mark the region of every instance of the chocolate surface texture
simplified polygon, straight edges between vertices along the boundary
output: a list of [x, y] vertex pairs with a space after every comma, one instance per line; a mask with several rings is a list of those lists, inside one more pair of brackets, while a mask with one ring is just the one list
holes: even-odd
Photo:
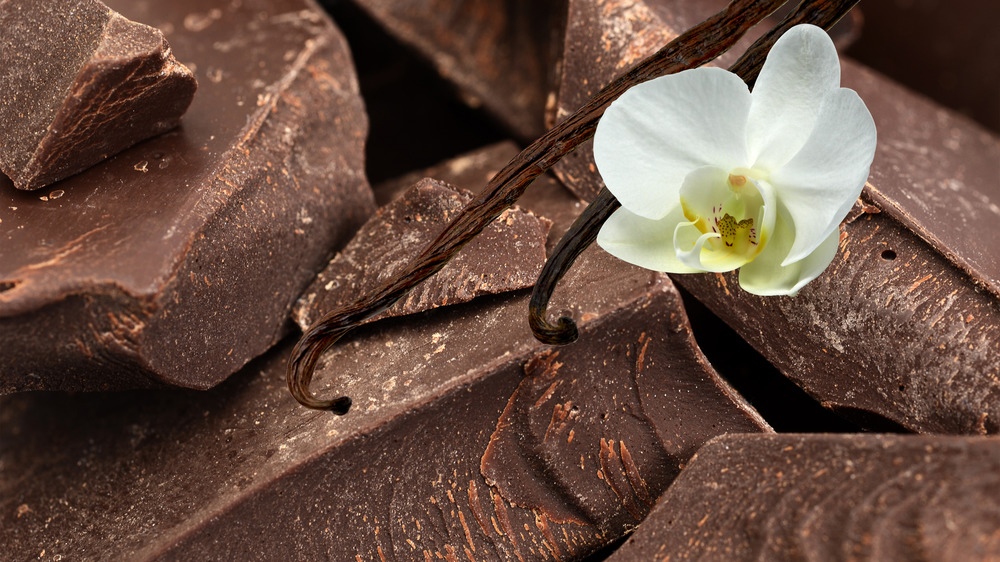
[[127, 19], [96, 0], [43, 0], [30, 2], [7, 0], [0, 1], [0, 170], [20, 189], [36, 190], [81, 171], [138, 142], [176, 127], [192, 100], [198, 83], [190, 70], [176, 61], [161, 31]]
[[994, 560], [1000, 557], [1000, 498], [996, 493], [1000, 471], [1000, 441], [994, 438], [942, 436], [846, 435], [723, 435], [703, 447], [630, 539], [610, 557], [611, 561], [683, 559], [744, 560], [928, 560], [951, 561]]
[[[912, 431], [979, 434], [1000, 432], [1000, 299], [1000, 257], [994, 241], [1000, 240], [1000, 185], [997, 181], [1000, 140], [980, 127], [942, 109], [849, 60], [843, 60], [842, 84], [859, 92], [872, 113], [879, 131], [878, 149], [862, 200], [843, 228], [840, 253], [830, 268], [795, 297], [755, 297], [740, 290], [736, 275], [678, 275], [673, 278], [730, 325], [785, 374], [820, 401], [871, 428], [905, 428]], [[670, 17], [657, 15], [654, 3], [628, 4], [627, 12], [606, 20], [597, 17], [598, 6], [590, 0], [571, 1], [569, 32], [577, 48], [566, 52], [559, 107], [571, 107], [623, 69], [695, 20], [675, 28]], [[602, 186], [590, 154], [578, 150], [578, 155], [564, 160], [566, 168], [556, 169], [562, 180], [584, 198]], [[685, 14], [679, 8], [672, 17]]]
[[[303, 331], [328, 311], [353, 303], [359, 296], [368, 294], [414, 259], [472, 199], [472, 193], [430, 178], [420, 180], [393, 202], [380, 210], [362, 227], [354, 238], [315, 279], [297, 305], [293, 315]], [[532, 287], [546, 259], [545, 247], [550, 222], [515, 208], [505, 212], [457, 254], [443, 269], [408, 293], [406, 297], [384, 312], [369, 320], [414, 313], [445, 305], [466, 302], [478, 296]]]
[[[554, 349], [534, 341], [525, 321], [527, 294], [520, 290], [365, 325], [325, 356], [312, 387], [317, 393], [347, 392], [355, 406], [343, 417], [301, 408], [288, 394], [283, 378], [290, 340], [214, 390], [198, 393], [188, 390], [70, 395], [30, 393], [0, 398], [0, 540], [17, 557], [79, 553], [97, 559], [400, 559], [550, 560], [583, 558], [634, 527], [701, 444], [719, 433], [770, 431], [765, 422], [714, 372], [695, 345], [677, 292], [666, 276], [634, 268], [592, 248], [568, 276], [554, 302], [582, 318], [582, 338], [575, 345]], [[535, 214], [553, 218], [560, 233], [579, 210], [574, 197], [546, 177], [522, 203]]]
[[344, 244], [373, 210], [372, 194], [363, 175], [363, 144], [367, 126], [347, 45], [324, 13], [308, 0], [275, 0], [264, 2], [111, 2], [123, 15], [163, 29], [176, 54], [199, 75], [200, 89], [180, 128], [140, 144], [59, 184], [59, 189], [41, 195], [16, 191], [9, 183], [0, 186], [0, 360], [0, 393], [32, 389], [114, 389], [169, 384], [203, 389], [211, 387], [275, 344], [287, 331], [289, 309], [337, 246]]

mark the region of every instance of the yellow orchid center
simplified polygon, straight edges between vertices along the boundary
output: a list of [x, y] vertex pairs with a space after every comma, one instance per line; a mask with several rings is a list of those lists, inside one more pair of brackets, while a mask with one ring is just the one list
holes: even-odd
[[691, 176], [682, 190], [681, 201], [683, 213], [693, 228], [690, 234], [682, 234], [677, 241], [688, 240], [689, 247], [678, 246], [678, 250], [688, 253], [688, 261], [694, 262], [693, 252], [701, 256], [696, 260], [704, 265], [725, 263], [727, 267], [737, 263], [745, 263], [753, 259], [763, 248], [763, 238], [759, 229], [763, 219], [765, 200], [759, 189], [759, 183], [765, 174], [745, 168], [738, 168], [727, 173], [718, 169], [701, 171]]

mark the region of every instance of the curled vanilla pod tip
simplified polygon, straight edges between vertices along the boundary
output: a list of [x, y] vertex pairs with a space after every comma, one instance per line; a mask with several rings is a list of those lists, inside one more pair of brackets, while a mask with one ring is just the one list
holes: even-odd
[[[535, 338], [546, 344], [563, 345], [574, 342], [578, 337], [578, 329], [573, 319], [567, 316], [560, 316], [554, 324], [549, 322], [547, 309], [549, 301], [558, 283], [583, 251], [595, 241], [602, 225], [621, 205], [605, 186], [562, 237], [544, 265], [532, 292], [529, 308], [529, 323]], [[755, 81], [772, 46], [783, 33], [795, 25], [808, 23], [828, 29], [849, 12], [860, 0], [803, 0], [794, 10], [777, 25], [755, 41], [729, 70], [740, 77], [751, 87]]]
[[712, 60], [730, 48], [752, 27], [784, 4], [786, 0], [733, 0], [725, 9], [684, 33], [613, 81], [573, 114], [527, 147], [490, 180], [484, 191], [470, 203], [415, 260], [369, 295], [363, 295], [354, 304], [330, 312], [311, 326], [296, 345], [288, 364], [286, 377], [291, 395], [304, 406], [343, 415], [350, 407], [350, 397], [343, 396], [330, 400], [318, 399], [309, 389], [315, 369], [323, 352], [356, 326], [398, 301], [415, 286], [441, 269], [462, 246], [476, 236], [493, 220], [518, 200], [533, 179], [545, 172], [559, 159], [593, 136], [598, 121], [608, 105], [630, 87], [652, 78], [700, 66]]
[[529, 323], [535, 338], [546, 344], [561, 345], [571, 343], [578, 338], [578, 329], [573, 319], [566, 316], [559, 317], [555, 325], [547, 321], [547, 308], [550, 298], [559, 282], [581, 253], [595, 241], [601, 226], [613, 212], [621, 206], [617, 199], [605, 187], [573, 223], [561, 239], [546, 262], [533, 289], [529, 306]]

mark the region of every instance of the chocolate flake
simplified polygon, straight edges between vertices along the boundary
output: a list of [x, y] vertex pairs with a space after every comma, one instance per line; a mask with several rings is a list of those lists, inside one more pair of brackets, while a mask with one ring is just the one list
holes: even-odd
[[551, 69], [557, 54], [555, 34], [563, 7], [562, 2], [538, 2], [534, 0], [446, 0], [355, 0], [358, 4], [399, 40], [411, 46], [432, 62], [441, 75], [458, 86], [462, 96], [470, 106], [485, 108], [520, 137], [530, 140], [544, 134], [543, 119]]

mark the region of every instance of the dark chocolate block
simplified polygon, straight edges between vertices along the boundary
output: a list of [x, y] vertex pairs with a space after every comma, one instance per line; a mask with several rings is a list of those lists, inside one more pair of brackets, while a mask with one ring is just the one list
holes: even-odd
[[[1000, 309], [1000, 258], [995, 241], [1000, 241], [1000, 139], [849, 60], [843, 60], [842, 84], [859, 92], [872, 113], [879, 131], [878, 148], [864, 195], [866, 213], [859, 207], [844, 227], [840, 252], [829, 269], [796, 297], [756, 297], [740, 291], [736, 275], [678, 275], [673, 278], [731, 326], [786, 375], [821, 402], [869, 428], [906, 428], [917, 432], [994, 433], [1000, 431]], [[613, 74], [614, 64], [627, 65], [642, 55], [627, 47], [634, 38], [667, 36], [674, 28], [673, 19], [633, 16], [600, 20], [590, 0], [571, 2], [571, 22], [574, 6], [590, 8], [570, 31], [578, 34], [576, 51], [567, 51], [560, 99], [581, 100]], [[586, 197], [602, 185], [589, 155], [579, 150], [556, 172], [577, 194]], [[618, 20], [631, 22], [629, 28], [614, 25]], [[635, 4], [629, 13], [642, 9], [643, 4]]]
[[484, 108], [523, 139], [530, 141], [542, 134], [546, 100], [558, 51], [556, 42], [558, 25], [562, 18], [563, 2], [538, 2], [534, 0], [353, 0], [390, 33], [431, 61], [441, 75], [458, 86], [460, 94], [469, 105]]
[[[306, 329], [326, 312], [351, 303], [361, 295], [370, 292], [415, 258], [463, 208], [473, 198], [472, 193], [430, 178], [423, 178], [393, 202], [382, 208], [360, 229], [355, 237], [314, 280], [296, 306], [293, 315], [300, 327]], [[441, 306], [466, 302], [479, 296], [532, 287], [545, 261], [547, 236], [551, 223], [515, 207], [503, 214], [456, 255], [442, 270], [410, 292], [403, 300], [369, 320], [415, 313]]]
[[156, 25], [199, 76], [201, 87], [186, 116], [184, 126], [147, 141], [66, 180], [56, 190], [40, 196], [0, 186], [0, 393], [32, 389], [92, 389], [131, 388], [167, 384], [204, 389], [211, 387], [275, 344], [287, 333], [290, 308], [337, 248], [347, 241], [375, 208], [363, 171], [363, 143], [368, 126], [346, 42], [324, 14], [309, 0], [271, 0], [242, 4], [225, 1], [135, 2], [119, 0], [110, 5], [129, 17]]
[[926, 560], [983, 561], [1000, 559], [1000, 497], [997, 493], [1000, 470], [1000, 441], [994, 438], [931, 436], [866, 435], [729, 435], [713, 439], [700, 450], [633, 535], [609, 560], [806, 560], [817, 561], [856, 560]]
[[[634, 268], [591, 249], [568, 276], [553, 304], [583, 318], [581, 340], [555, 351], [534, 340], [526, 323], [527, 295], [523, 292], [482, 297], [470, 302], [365, 325], [324, 357], [312, 387], [320, 394], [346, 391], [355, 406], [343, 417], [301, 408], [288, 393], [283, 378], [290, 340], [216, 389], [92, 394], [27, 393], [0, 399], [0, 540], [12, 558], [82, 554], [98, 559], [417, 559], [533, 560], [582, 558], [632, 529], [702, 442], [720, 433], [769, 431], [765, 423], [715, 373], [695, 346], [678, 294], [666, 276]], [[573, 218], [576, 199], [547, 177], [524, 205], [541, 215]]]
[[198, 83], [190, 70], [176, 61], [161, 31], [127, 19], [97, 0], [40, 0], [34, 1], [0, 0], [0, 168], [18, 189], [36, 190], [79, 172], [136, 143], [176, 127], [194, 95]]

